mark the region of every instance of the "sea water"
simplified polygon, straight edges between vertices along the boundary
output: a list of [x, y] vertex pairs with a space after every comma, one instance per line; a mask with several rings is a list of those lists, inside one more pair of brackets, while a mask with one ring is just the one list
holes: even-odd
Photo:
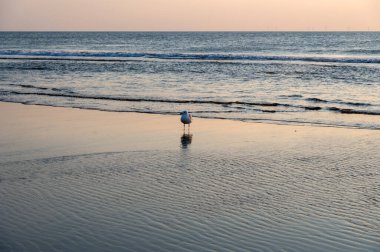
[[380, 129], [380, 33], [372, 32], [183, 32], [0, 32], [0, 101], [93, 109], [111, 111], [174, 114], [187, 108], [195, 117], [216, 118], [273, 123]]

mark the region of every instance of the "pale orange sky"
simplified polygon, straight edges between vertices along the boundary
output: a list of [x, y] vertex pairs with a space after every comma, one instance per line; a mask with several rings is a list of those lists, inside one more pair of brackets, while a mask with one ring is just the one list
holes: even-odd
[[0, 30], [49, 31], [134, 31], [263, 31], [267, 30], [276, 31], [282, 31], [343, 30], [371, 30], [380, 31], [380, 0], [0, 0]]

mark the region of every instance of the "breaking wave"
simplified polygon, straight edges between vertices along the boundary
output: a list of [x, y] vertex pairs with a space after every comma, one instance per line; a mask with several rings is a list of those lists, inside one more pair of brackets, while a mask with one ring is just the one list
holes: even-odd
[[[295, 109], [307, 111], [326, 111], [344, 114], [352, 114], [371, 115], [376, 116], [380, 115], [380, 111], [376, 110], [355, 109], [349, 108], [331, 106], [314, 106], [282, 103], [270, 102], [255, 102], [233, 101], [203, 100], [181, 99], [142, 98], [135, 97], [111, 96], [88, 95], [73, 93], [74, 92], [65, 93], [59, 92], [64, 90], [54, 88], [49, 92], [18, 91], [0, 90], [0, 97], [6, 97], [10, 95], [31, 95], [38, 96], [57, 97], [81, 99], [100, 100], [134, 102], [164, 103], [173, 104], [197, 104], [220, 105], [224, 107], [228, 107], [239, 110], [243, 110], [252, 107], [262, 107], [262, 109], [253, 109], [253, 110], [265, 113], [273, 113], [290, 112], [286, 109]], [[322, 100], [317, 98], [309, 98], [304, 100], [306, 100], [332, 104], [337, 103], [362, 107], [367, 104], [369, 107], [375, 105], [368, 104], [345, 102], [338, 102]], [[229, 113], [237, 111], [234, 111], [223, 110], [218, 113]], [[166, 112], [163, 114], [175, 114], [175, 112]], [[32, 84], [27, 86], [28, 89], [33, 88]], [[128, 110], [128, 112], [141, 112], [143, 111], [138, 111]], [[283, 108], [280, 110], [273, 110], [275, 108]], [[36, 87], [36, 89], [46, 89], [44, 88]], [[202, 111], [201, 113], [207, 113], [207, 111]], [[209, 111], [208, 113], [217, 113], [215, 112]], [[273, 108], [273, 109], [266, 109], [268, 108]]]
[[342, 57], [338, 56], [327, 56], [309, 55], [305, 56], [289, 55], [263, 55], [241, 54], [212, 54], [178, 53], [150, 53], [110, 52], [112, 51], [104, 52], [80, 51], [35, 51], [13, 50], [6, 50], [4, 51], [0, 51], [0, 58], [21, 57], [27, 58], [30, 57], [60, 57], [57, 59], [62, 59], [73, 58], [73, 60], [78, 58], [85, 59], [91, 59], [95, 60], [100, 58], [103, 60], [125, 60], [133, 58], [142, 59], [180, 60], [199, 60], [232, 61], [238, 60], [243, 61], [279, 61], [329, 63], [357, 63], [380, 64], [380, 57], [360, 57], [346, 56]]

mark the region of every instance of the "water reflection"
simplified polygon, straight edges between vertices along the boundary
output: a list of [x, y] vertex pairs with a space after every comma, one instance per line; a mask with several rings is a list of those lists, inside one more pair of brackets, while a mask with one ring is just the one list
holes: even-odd
[[193, 135], [189, 133], [184, 133], [181, 137], [181, 145], [182, 149], [186, 149], [188, 148], [188, 144], [189, 146], [192, 142], [192, 139]]

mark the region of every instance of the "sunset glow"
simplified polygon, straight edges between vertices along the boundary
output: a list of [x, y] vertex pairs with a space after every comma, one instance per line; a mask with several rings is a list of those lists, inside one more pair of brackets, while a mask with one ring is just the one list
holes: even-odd
[[167, 0], [112, 0], [108, 1], [92, 0], [2, 0], [0, 4], [0, 30], [7, 31], [37, 31], [41, 30], [74, 31], [193, 31], [286, 31], [374, 31], [380, 30], [380, 1], [374, 0], [320, 0], [316, 1], [294, 0]]

